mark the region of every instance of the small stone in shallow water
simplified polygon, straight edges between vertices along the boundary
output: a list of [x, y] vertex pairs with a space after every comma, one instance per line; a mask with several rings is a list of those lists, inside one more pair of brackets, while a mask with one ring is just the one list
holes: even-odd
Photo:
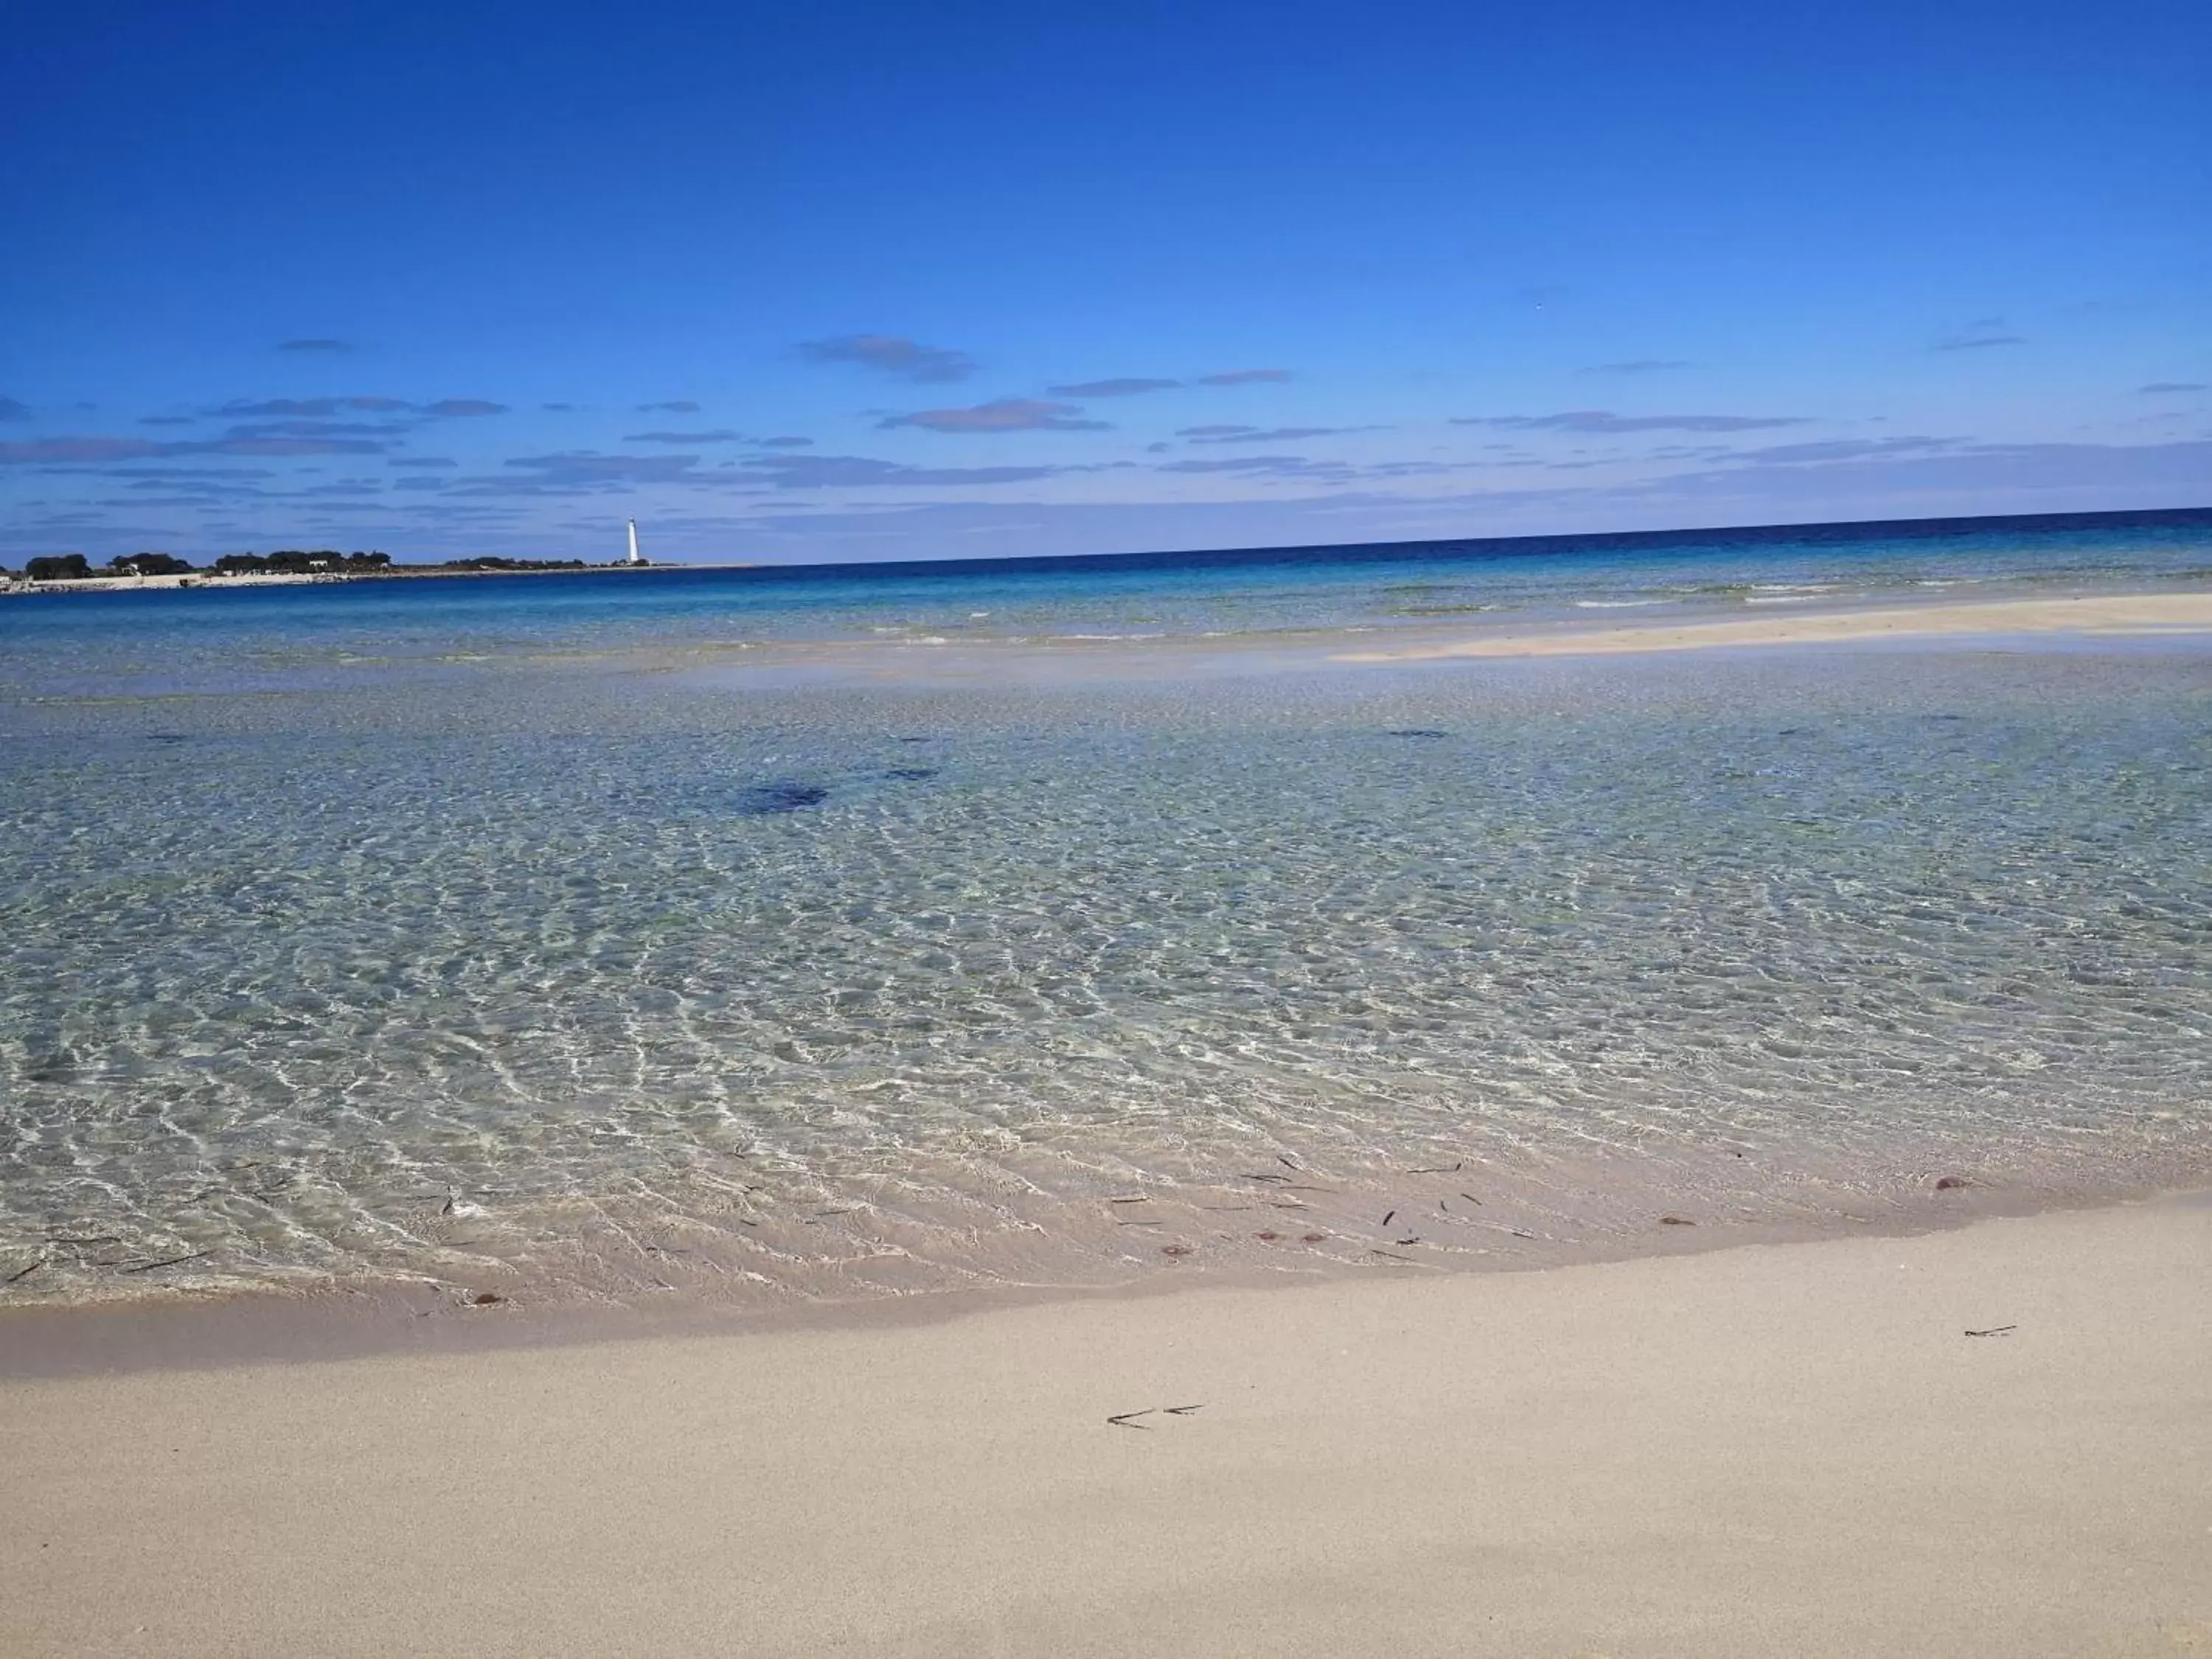
[[1668, 1213], [1660, 1218], [1660, 1224], [1676, 1226], [1693, 1226], [1697, 1224], [1693, 1220]]
[[735, 803], [739, 811], [749, 816], [772, 815], [793, 811], [823, 803], [830, 795], [827, 787], [793, 780], [779, 780], [767, 783], [745, 787], [738, 792]]
[[503, 1304], [507, 1298], [497, 1293], [490, 1291], [482, 1291], [470, 1298], [471, 1305], [479, 1306], [489, 1306]]
[[1938, 1179], [1935, 1184], [1936, 1190], [1939, 1191], [1962, 1189], [1970, 1184], [1966, 1178], [1954, 1176], [1948, 1176]]

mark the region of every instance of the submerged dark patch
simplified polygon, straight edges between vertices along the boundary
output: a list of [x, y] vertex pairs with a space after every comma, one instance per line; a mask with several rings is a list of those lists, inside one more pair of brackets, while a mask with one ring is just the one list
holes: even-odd
[[1393, 738], [1431, 739], [1446, 738], [1449, 734], [1444, 730], [1427, 728], [1407, 728], [1392, 730], [1387, 733]]
[[164, 744], [180, 744], [189, 740], [187, 734], [173, 732], [152, 732], [147, 734], [148, 741]]
[[937, 775], [938, 769], [932, 767], [906, 767], [888, 769], [885, 775], [888, 779], [904, 781], [922, 781]]
[[781, 780], [742, 788], [736, 793], [735, 804], [740, 812], [750, 817], [791, 812], [821, 804], [829, 798], [827, 787], [796, 781]]

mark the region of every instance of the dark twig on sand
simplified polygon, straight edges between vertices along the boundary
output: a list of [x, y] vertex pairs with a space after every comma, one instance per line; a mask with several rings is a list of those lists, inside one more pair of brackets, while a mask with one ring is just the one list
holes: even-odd
[[1184, 1415], [1197, 1412], [1204, 1408], [1202, 1403], [1163, 1408], [1168, 1414]]
[[1406, 1172], [1418, 1175], [1454, 1173], [1461, 1172], [1464, 1167], [1464, 1160], [1462, 1159], [1448, 1167], [1415, 1168]]
[[202, 1250], [185, 1255], [121, 1267], [119, 1271], [127, 1273], [141, 1273], [202, 1259], [214, 1253], [210, 1250]]
[[1393, 1209], [1386, 1212], [1379, 1224], [1383, 1227], [1388, 1227], [1395, 1216], [1396, 1212]]
[[1480, 1206], [1483, 1201], [1468, 1193], [1462, 1191], [1458, 1194], [1463, 1199]]
[[1965, 1331], [1964, 1335], [1978, 1338], [2008, 1335], [2018, 1328], [2015, 1323], [1981, 1329], [1969, 1329]]
[[1150, 1426], [1133, 1420], [1143, 1416], [1152, 1414], [1155, 1407], [1109, 1416], [1106, 1421], [1110, 1425], [1149, 1431]]
[[4, 1280], [0, 1280], [0, 1285], [11, 1285], [27, 1277], [46, 1265], [45, 1258], [41, 1257], [8, 1276]]

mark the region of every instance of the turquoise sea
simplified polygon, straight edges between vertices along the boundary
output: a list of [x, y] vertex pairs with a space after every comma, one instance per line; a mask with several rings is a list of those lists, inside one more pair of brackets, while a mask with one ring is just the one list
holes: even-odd
[[1513, 1266], [2145, 1193], [2212, 1175], [2212, 641], [2077, 637], [1361, 666], [1331, 660], [1355, 641], [1936, 600], [2212, 588], [2212, 512], [995, 564], [514, 576], [0, 599], [0, 1303], [72, 1301], [256, 1286], [404, 1285], [562, 1303], [700, 1297], [764, 1304], [989, 1285], [1116, 1283], [1164, 1273]]

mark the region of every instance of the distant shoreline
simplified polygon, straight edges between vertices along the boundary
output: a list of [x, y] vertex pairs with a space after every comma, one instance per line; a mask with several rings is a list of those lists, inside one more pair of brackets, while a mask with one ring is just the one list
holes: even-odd
[[[516, 570], [469, 571], [437, 567], [390, 568], [382, 572], [271, 573], [264, 580], [294, 582], [356, 579], [366, 575], [574, 574], [634, 568], [691, 573], [738, 570], [794, 580], [896, 575], [903, 578], [1173, 569], [1211, 569], [1319, 563], [1358, 564], [1417, 560], [1442, 554], [1505, 560], [1534, 556], [1743, 548], [1785, 543], [1807, 548], [1867, 540], [1939, 543], [1972, 536], [2058, 532], [2212, 528], [2212, 505], [2059, 513], [1967, 515], [1495, 535], [1133, 551], [871, 560], [662, 562], [639, 568], [621, 563]], [[102, 578], [30, 585], [34, 592], [91, 589], [96, 581], [107, 591], [179, 586], [216, 586], [243, 580], [193, 571], [189, 578]], [[10, 578], [0, 593], [25, 592], [21, 578]]]
[[392, 567], [374, 571], [253, 572], [232, 574], [207, 570], [156, 575], [100, 575], [77, 579], [37, 580], [11, 576], [0, 584], [0, 597], [26, 597], [88, 592], [124, 592], [190, 590], [198, 591], [278, 586], [326, 585], [434, 578], [577, 576], [620, 572], [633, 573], [760, 568], [750, 563], [631, 565], [618, 562], [610, 564], [517, 568], [441, 567]]

